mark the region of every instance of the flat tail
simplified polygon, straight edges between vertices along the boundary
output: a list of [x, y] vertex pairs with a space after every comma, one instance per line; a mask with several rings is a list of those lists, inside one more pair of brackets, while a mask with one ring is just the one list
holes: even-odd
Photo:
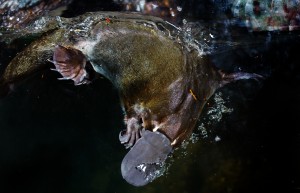
[[221, 82], [221, 86], [223, 86], [229, 83], [234, 82], [238, 80], [242, 80], [253, 79], [257, 81], [260, 81], [265, 79], [265, 77], [261, 75], [254, 73], [238, 72], [234, 73], [230, 73], [228, 74], [221, 71], [219, 71], [220, 74], [222, 79]]

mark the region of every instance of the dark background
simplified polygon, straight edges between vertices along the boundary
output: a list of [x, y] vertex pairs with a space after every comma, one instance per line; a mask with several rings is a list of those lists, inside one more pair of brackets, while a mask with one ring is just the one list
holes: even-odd
[[[227, 192], [267, 192], [271, 191], [290, 192], [300, 192], [300, 66], [300, 37], [297, 31], [291, 32], [251, 33], [244, 29], [239, 31], [241, 45], [227, 48], [210, 56], [215, 65], [228, 71], [242, 70], [262, 74], [267, 78], [263, 81], [245, 80], [230, 84], [220, 90], [226, 106], [233, 109], [232, 113], [224, 115], [221, 121], [210, 121], [207, 112], [214, 103], [213, 96], [198, 123], [204, 123], [209, 137], [203, 137], [200, 130], [194, 129], [200, 138], [196, 143], [191, 143], [185, 148], [179, 148], [169, 160], [170, 166], [166, 174], [145, 187], [136, 188], [126, 183], [122, 178], [120, 171], [120, 164], [127, 151], [118, 141], [118, 132], [124, 128], [117, 90], [104, 78], [98, 79], [92, 85], [74, 87], [70, 81], [57, 81], [58, 74], [49, 70], [38, 73], [23, 82], [7, 97], [0, 100], [0, 192], [61, 193], [144, 192], [168, 192], [193, 193], [208, 192], [212, 193]], [[186, 1], [180, 2], [183, 8], [182, 17], [192, 17], [196, 20], [200, 19], [213, 20], [216, 9], [210, 1]], [[121, 6], [109, 1], [85, 0], [87, 1], [74, 1], [65, 12], [65, 16], [73, 16], [87, 11], [106, 10], [121, 10]], [[10, 54], [2, 50], [1, 61], [9, 61]], [[260, 39], [260, 44], [251, 45], [245, 42]], [[266, 43], [263, 39], [271, 35], [273, 39]], [[221, 141], [215, 142], [215, 136], [219, 136]]]

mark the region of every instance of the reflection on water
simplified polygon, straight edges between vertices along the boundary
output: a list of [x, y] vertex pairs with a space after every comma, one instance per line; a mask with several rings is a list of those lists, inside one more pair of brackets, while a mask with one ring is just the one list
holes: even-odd
[[[137, 188], [126, 183], [121, 177], [120, 164], [127, 151], [118, 142], [118, 132], [124, 128], [117, 92], [106, 79], [99, 79], [91, 85], [74, 87], [71, 82], [57, 81], [58, 75], [50, 70], [39, 73], [24, 82], [7, 97], [0, 100], [0, 192], [26, 192], [35, 193], [51, 192], [94, 193], [98, 192], [143, 193], [169, 192], [176, 193], [265, 192], [277, 190], [284, 192], [299, 192], [300, 188], [300, 133], [299, 129], [300, 89], [300, 73], [299, 52], [300, 40], [298, 32], [288, 33], [265, 33], [255, 34], [239, 30], [237, 34], [233, 34], [229, 30], [227, 36], [223, 27], [216, 26], [212, 31], [203, 31], [212, 43], [215, 53], [211, 53], [211, 58], [215, 65], [229, 71], [246, 71], [260, 73], [268, 76], [264, 83], [250, 80], [233, 83], [219, 90], [208, 102], [190, 139], [177, 148], [168, 161], [165, 174], [145, 187]], [[1, 69], [20, 47], [1, 51]], [[222, 39], [227, 41], [232, 45], [220, 44]], [[214, 42], [215, 37], [218, 41]]]

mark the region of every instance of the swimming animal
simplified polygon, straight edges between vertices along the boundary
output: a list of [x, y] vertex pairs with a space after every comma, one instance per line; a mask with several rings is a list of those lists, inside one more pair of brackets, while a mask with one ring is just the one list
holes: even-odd
[[[88, 84], [93, 81], [87, 69], [87, 65], [91, 65], [93, 70], [109, 79], [118, 90], [124, 114], [124, 118], [127, 129], [120, 132], [120, 142], [131, 149], [124, 158], [121, 165], [122, 175], [126, 181], [135, 186], [143, 186], [155, 179], [171, 151], [191, 134], [206, 102], [214, 93], [219, 88], [230, 82], [240, 79], [256, 78], [260, 76], [246, 73], [237, 73], [227, 74], [215, 68], [207, 58], [199, 56], [199, 52], [184, 39], [183, 32], [175, 26], [157, 17], [147, 16], [137, 14], [106, 12], [85, 13], [87, 14], [72, 18], [51, 17], [47, 18], [43, 17], [18, 33], [23, 36], [34, 35], [38, 38], [15, 56], [6, 68], [0, 80], [0, 89], [6, 90], [14, 83], [53, 63], [53, 69], [62, 75], [61, 80], [73, 80], [75, 85]], [[3, 33], [2, 40], [6, 37]]]

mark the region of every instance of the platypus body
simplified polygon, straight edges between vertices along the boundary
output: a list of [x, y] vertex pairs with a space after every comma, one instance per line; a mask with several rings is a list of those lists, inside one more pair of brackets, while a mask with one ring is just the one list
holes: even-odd
[[62, 75], [62, 79], [72, 79], [75, 85], [91, 83], [91, 78], [86, 68], [87, 62], [92, 65], [94, 71], [107, 77], [118, 90], [125, 117], [126, 131], [121, 131], [119, 138], [122, 144], [131, 149], [123, 160], [121, 168], [123, 177], [131, 184], [138, 186], [144, 185], [156, 178], [157, 173], [172, 150], [190, 135], [206, 102], [216, 89], [234, 80], [252, 78], [258, 76], [245, 73], [231, 74], [225, 74], [218, 70], [204, 57], [200, 57], [197, 49], [193, 49], [185, 42], [180, 29], [156, 17], [125, 13], [97, 12], [87, 14], [74, 18], [43, 18], [44, 22], [40, 28], [40, 20], [23, 30], [22, 34], [39, 33], [40, 37], [21, 52], [10, 62], [0, 80], [1, 89], [3, 89], [40, 69], [47, 67], [51, 61], [56, 70]]

